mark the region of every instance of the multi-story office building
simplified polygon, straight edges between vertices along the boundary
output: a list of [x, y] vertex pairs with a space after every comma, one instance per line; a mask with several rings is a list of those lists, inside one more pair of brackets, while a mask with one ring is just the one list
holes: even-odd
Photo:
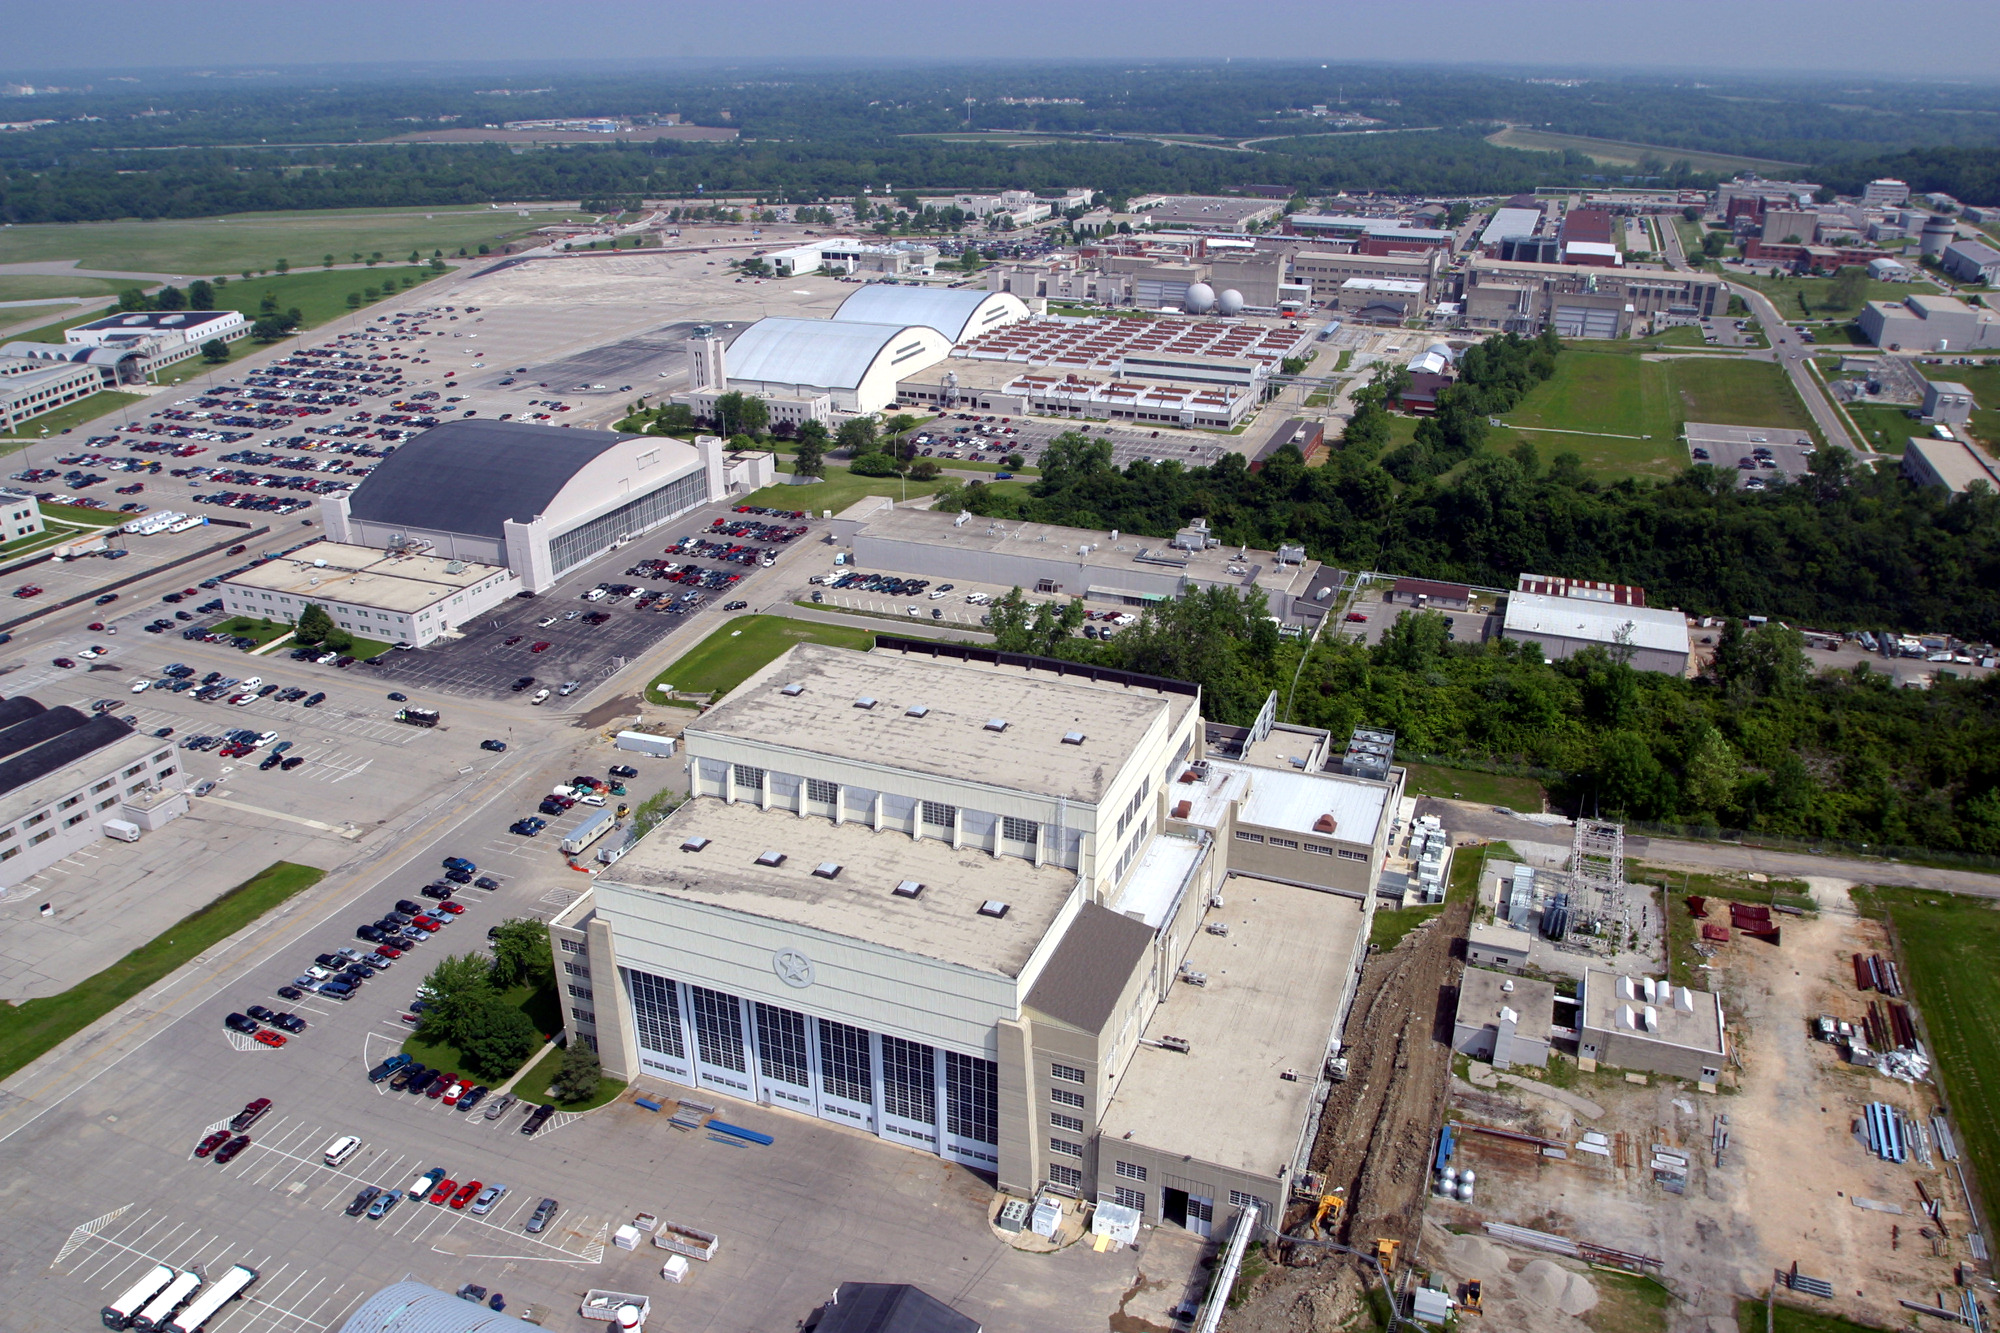
[[21, 696], [0, 700], [0, 888], [10, 888], [103, 837], [107, 821], [125, 821], [134, 837], [187, 811], [184, 785], [172, 742], [141, 734], [110, 716], [88, 716], [66, 705], [48, 709], [32, 698]]

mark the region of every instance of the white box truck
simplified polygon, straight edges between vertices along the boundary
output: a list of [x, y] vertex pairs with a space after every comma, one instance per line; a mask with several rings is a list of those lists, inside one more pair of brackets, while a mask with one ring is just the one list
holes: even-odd
[[616, 749], [658, 757], [670, 757], [675, 753], [675, 738], [628, 730], [618, 732], [613, 743]]
[[140, 840], [141, 830], [137, 825], [125, 820], [112, 819], [104, 821], [102, 832], [107, 836], [123, 842], [132, 843]]
[[615, 815], [609, 810], [599, 810], [574, 829], [569, 836], [563, 839], [560, 846], [563, 853], [573, 855], [584, 850], [611, 831], [616, 823]]

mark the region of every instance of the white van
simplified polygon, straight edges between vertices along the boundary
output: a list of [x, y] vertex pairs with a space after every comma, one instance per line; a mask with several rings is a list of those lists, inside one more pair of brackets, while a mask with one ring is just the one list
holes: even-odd
[[356, 1135], [345, 1135], [335, 1139], [326, 1146], [323, 1153], [325, 1164], [331, 1167], [338, 1167], [354, 1154], [362, 1145], [362, 1140]]

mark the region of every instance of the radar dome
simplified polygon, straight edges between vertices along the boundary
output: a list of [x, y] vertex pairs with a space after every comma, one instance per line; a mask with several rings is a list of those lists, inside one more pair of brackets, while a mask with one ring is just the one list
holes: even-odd
[[1241, 292], [1235, 289], [1224, 289], [1217, 298], [1217, 309], [1220, 314], [1227, 316], [1239, 315], [1244, 308], [1245, 302]]
[[1213, 288], [1205, 283], [1196, 283], [1188, 286], [1183, 299], [1183, 308], [1185, 312], [1195, 314], [1207, 313], [1215, 306], [1216, 294]]

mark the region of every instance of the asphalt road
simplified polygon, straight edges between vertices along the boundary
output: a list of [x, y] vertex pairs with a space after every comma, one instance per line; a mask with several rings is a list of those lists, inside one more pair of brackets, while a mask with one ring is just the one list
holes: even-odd
[[1757, 289], [1732, 283], [1727, 289], [1744, 299], [1757, 319], [1761, 322], [1772, 345], [1769, 350], [1750, 353], [1754, 359], [1775, 360], [1783, 367], [1828, 444], [1860, 452], [1839, 415], [1827, 398], [1808, 365], [1813, 351], [1780, 316], [1772, 302]]
[[[1825, 877], [1853, 882], [1926, 888], [1955, 893], [2000, 898], [2000, 875], [1883, 861], [1779, 851], [1728, 843], [1707, 843], [1633, 836], [1626, 837], [1626, 854], [1634, 859], [1700, 870], [1752, 871], [1787, 877]], [[1500, 840], [1512, 839], [1564, 843], [1572, 836], [1570, 824], [1540, 825], [1486, 806], [1425, 797], [1419, 803], [1418, 814], [1436, 814], [1450, 832]]]

